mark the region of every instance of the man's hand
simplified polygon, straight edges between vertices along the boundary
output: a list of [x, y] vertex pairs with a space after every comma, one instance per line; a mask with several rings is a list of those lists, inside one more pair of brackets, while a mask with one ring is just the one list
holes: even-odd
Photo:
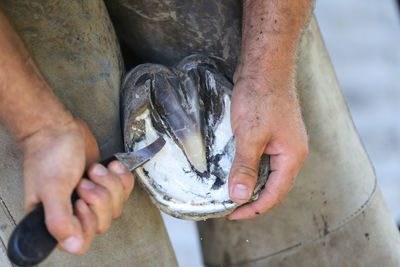
[[259, 160], [263, 153], [271, 156], [270, 160], [271, 172], [267, 183], [258, 200], [250, 204], [240, 207], [230, 215], [228, 219], [249, 219], [265, 212], [282, 201], [293, 185], [295, 178], [307, 156], [308, 151], [306, 131], [302, 119], [294, 86], [290, 79], [283, 80], [280, 84], [272, 84], [268, 79], [268, 74], [248, 77], [239, 77], [235, 83], [232, 97], [231, 120], [233, 133], [236, 139], [236, 153], [230, 175], [229, 184], [231, 199], [240, 204], [247, 202], [252, 194], [258, 175]]
[[[134, 183], [133, 175], [118, 161], [111, 162], [107, 169], [99, 164], [92, 164], [88, 171], [89, 179], [81, 179], [86, 165], [99, 159], [99, 152], [97, 144], [85, 123], [74, 118], [56, 96], [41, 74], [18, 36], [0, 10], [0, 120], [11, 132], [23, 150], [24, 158], [25, 208], [27, 213], [39, 203], [43, 203], [47, 228], [65, 250], [74, 254], [81, 254], [85, 252], [95, 234], [105, 232], [110, 225], [111, 219], [120, 215], [123, 202], [127, 200]], [[73, 207], [70, 198], [75, 187], [80, 198]]]
[[[61, 248], [73, 254], [83, 254], [88, 248], [92, 239], [96, 233], [102, 233], [108, 229], [112, 219], [121, 215], [122, 205], [127, 199], [134, 185], [133, 175], [118, 161], [111, 162], [107, 169], [99, 164], [91, 164], [88, 173], [90, 179], [81, 179], [85, 168], [88, 163], [99, 160], [99, 153], [96, 141], [84, 123], [78, 120], [73, 120], [56, 127], [42, 129], [20, 141], [24, 154], [25, 209], [27, 213], [39, 203], [43, 203], [45, 214], [45, 220], [48, 230], [57, 240]], [[80, 198], [73, 207], [71, 203], [71, 194], [76, 187]]]
[[243, 7], [242, 48], [240, 62], [235, 72], [231, 112], [231, 122], [233, 134], [236, 138], [236, 155], [230, 173], [229, 184], [230, 196], [233, 201], [240, 204], [246, 203], [250, 198], [257, 180], [259, 161], [262, 154], [270, 155], [270, 161], [271, 173], [264, 190], [260, 194], [259, 199], [253, 203], [240, 207], [230, 215], [228, 219], [249, 219], [265, 212], [282, 201], [293, 185], [295, 178], [308, 154], [307, 136], [302, 119], [294, 84], [296, 57], [296, 51], [301, 32], [311, 12], [313, 4], [313, 0], [243, 0]]

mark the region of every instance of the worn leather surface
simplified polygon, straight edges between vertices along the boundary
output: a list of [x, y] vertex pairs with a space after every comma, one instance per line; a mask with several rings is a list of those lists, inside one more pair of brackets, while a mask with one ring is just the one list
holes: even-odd
[[[118, 43], [104, 3], [98, 0], [44, 1], [37, 0], [29, 1], [9, 0], [11, 1], [0, 1], [0, 7], [5, 13], [23, 40], [39, 68], [57, 95], [73, 113], [86, 121], [98, 141], [103, 157], [122, 150], [119, 107], [119, 90], [122, 67]], [[96, 237], [88, 253], [81, 257], [73, 256], [56, 250], [41, 266], [159, 266], [160, 261], [169, 266], [177, 266], [175, 257], [159, 212], [138, 185], [125, 205], [123, 214], [115, 220], [107, 233]], [[21, 156], [15, 144], [4, 128], [0, 127], [0, 253], [0, 266], [10, 266], [4, 252], [5, 245], [15, 224], [23, 215], [23, 189]]]
[[[312, 19], [303, 37], [299, 50], [299, 57], [297, 75], [297, 85], [304, 121], [308, 132], [310, 153], [300, 173], [292, 190], [281, 204], [258, 218], [246, 221], [228, 221], [224, 219], [211, 220], [198, 223], [206, 266], [377, 266], [380, 262], [387, 266], [400, 266], [400, 236], [381, 196], [375, 196], [377, 189], [376, 181], [373, 169], [358, 136], [343, 98], [328, 55], [321, 38], [315, 19]], [[363, 235], [369, 233], [369, 239]]]

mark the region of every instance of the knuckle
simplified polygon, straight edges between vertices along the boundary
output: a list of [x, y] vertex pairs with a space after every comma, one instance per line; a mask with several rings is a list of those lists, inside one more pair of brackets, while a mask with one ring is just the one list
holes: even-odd
[[131, 190], [134, 186], [135, 180], [134, 175], [130, 172], [124, 177], [123, 182], [123, 186], [126, 190], [127, 189]]
[[235, 170], [235, 175], [239, 175], [244, 178], [253, 178], [258, 176], [258, 171], [254, 168], [250, 166], [241, 164], [242, 165], [237, 166]]
[[297, 156], [305, 159], [307, 157], [309, 150], [309, 148], [307, 140], [300, 140], [294, 143], [291, 143], [291, 148], [292, 152], [294, 152]]
[[123, 200], [122, 198], [123, 203], [127, 201], [133, 190], [133, 185], [132, 183], [132, 187], [125, 189], [123, 196]]
[[120, 207], [114, 211], [113, 212], [112, 218], [114, 219], [119, 217], [120, 215], [121, 217], [122, 211], [122, 207]]
[[122, 186], [122, 184], [121, 180], [118, 176], [118, 174], [112, 173], [110, 172], [109, 178], [108, 176], [107, 179], [104, 180], [103, 185], [105, 187], [110, 190], [115, 190]]
[[107, 181], [104, 185], [108, 190], [113, 191], [117, 190], [120, 186], [121, 182], [120, 182], [118, 177], [114, 175], [112, 175]]
[[84, 236], [85, 242], [90, 243], [91, 241], [94, 237], [99, 226], [97, 222], [89, 225], [88, 225], [87, 229], [89, 229], [85, 232]]
[[110, 227], [110, 223], [106, 223], [104, 224], [99, 226], [97, 230], [97, 234], [103, 234], [103, 233], [107, 232]]
[[309, 148], [307, 144], [303, 145], [300, 149], [299, 153], [300, 157], [303, 161], [308, 157], [309, 152]]
[[90, 239], [94, 237], [96, 230], [94, 229], [97, 229], [99, 225], [99, 222], [96, 216], [93, 213], [93, 216], [90, 227], [89, 226], [90, 231], [88, 231], [88, 239]]
[[286, 163], [287, 170], [291, 173], [297, 173], [301, 167], [304, 163], [308, 155], [308, 148], [306, 145], [305, 147], [301, 147], [296, 149], [297, 150], [292, 150], [291, 156], [292, 154], [293, 156], [294, 157], [287, 158]]
[[94, 235], [99, 223], [98, 219], [94, 211], [90, 213], [87, 218], [85, 224], [86, 225], [85, 229], [87, 229], [84, 234], [86, 240], [90, 240]]
[[309, 152], [309, 147], [307, 142], [305, 141], [301, 141], [294, 143], [290, 143], [289, 147], [287, 152], [294, 156], [293, 158], [292, 156], [290, 162], [294, 162], [292, 163], [295, 164], [300, 162], [304, 162], [308, 156]]
[[266, 143], [265, 138], [258, 138], [249, 136], [251, 137], [247, 138], [243, 138], [241, 141], [237, 136], [236, 141], [236, 145], [235, 160], [238, 165], [251, 166], [253, 166], [257, 164], [259, 160], [263, 153]]
[[111, 197], [110, 193], [106, 189], [102, 188], [98, 188], [94, 193], [92, 197], [92, 201], [93, 205], [98, 206], [104, 206], [104, 204], [110, 201]]
[[49, 231], [50, 232], [55, 235], [57, 235], [61, 232], [66, 231], [64, 230], [68, 228], [68, 222], [62, 218], [49, 218], [51, 219], [46, 219], [46, 225]]
[[110, 178], [109, 179], [110, 175], [110, 173], [109, 171], [106, 175], [102, 176], [94, 176], [89, 178], [96, 183], [104, 186], [104, 185]]
[[118, 175], [124, 175], [129, 172], [128, 168], [119, 161], [115, 160], [109, 164], [109, 169], [110, 167], [111, 171]]

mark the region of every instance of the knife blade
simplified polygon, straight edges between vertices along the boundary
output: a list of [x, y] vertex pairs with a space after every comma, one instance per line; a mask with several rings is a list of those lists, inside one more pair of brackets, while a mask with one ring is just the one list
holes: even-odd
[[[18, 266], [32, 266], [37, 264], [44, 260], [52, 251], [56, 247], [57, 243], [56, 239], [50, 234], [46, 227], [43, 206], [40, 204], [32, 211], [22, 219], [13, 232], [8, 243], [7, 254], [12, 263]], [[147, 162], [163, 148], [166, 142], [161, 136], [158, 139], [149, 145], [137, 151], [126, 153], [117, 153], [111, 157], [99, 162], [106, 167], [112, 160], [119, 160], [123, 164], [131, 171]], [[72, 205], [79, 198], [75, 190], [71, 198]], [[88, 177], [86, 170], [82, 177]]]
[[125, 153], [116, 153], [114, 156], [122, 163], [131, 171], [138, 167], [142, 165], [150, 159], [163, 148], [166, 142], [162, 137], [159, 137], [158, 139], [149, 145], [139, 150], [133, 152]]

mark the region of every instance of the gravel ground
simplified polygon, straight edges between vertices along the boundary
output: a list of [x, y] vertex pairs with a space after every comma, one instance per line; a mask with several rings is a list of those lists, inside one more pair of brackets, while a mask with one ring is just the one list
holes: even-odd
[[[394, 0], [356, 0], [350, 1], [336, 0], [334, 1], [318, 1], [315, 12], [319, 22], [323, 36], [330, 54], [356, 126], [375, 167], [377, 177], [385, 198], [396, 221], [400, 223], [400, 156], [400, 47], [400, 23], [398, 9]], [[194, 222], [180, 220], [164, 215], [164, 219], [181, 267], [198, 267], [202, 266], [199, 238]]]

